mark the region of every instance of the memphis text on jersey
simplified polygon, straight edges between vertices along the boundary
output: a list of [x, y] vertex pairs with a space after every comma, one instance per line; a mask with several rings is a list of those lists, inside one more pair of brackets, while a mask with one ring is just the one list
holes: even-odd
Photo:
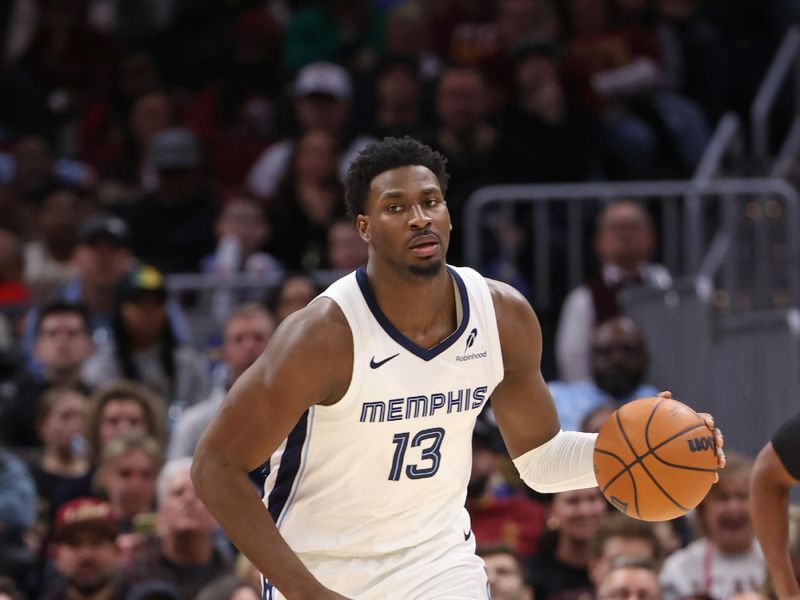
[[371, 423], [428, 417], [443, 413], [464, 412], [472, 410], [480, 410], [486, 400], [487, 386], [481, 386], [474, 389], [470, 388], [464, 388], [444, 393], [435, 393], [428, 395], [418, 395], [392, 399], [385, 401], [375, 401], [363, 402], [359, 421]]

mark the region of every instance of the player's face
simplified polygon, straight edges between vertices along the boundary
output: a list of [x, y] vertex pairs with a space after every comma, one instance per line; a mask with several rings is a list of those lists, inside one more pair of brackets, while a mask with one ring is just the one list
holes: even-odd
[[749, 549], [753, 538], [753, 534], [749, 510], [749, 493], [747, 477], [743, 475], [732, 477], [722, 478], [712, 489], [702, 505], [702, 515], [708, 538], [713, 542], [724, 552], [734, 554], [745, 552]]
[[369, 243], [371, 261], [381, 261], [405, 270], [416, 276], [431, 277], [440, 272], [444, 265], [451, 226], [449, 212], [437, 178], [428, 168], [421, 166], [405, 166], [383, 172], [372, 180], [369, 191], [364, 215], [358, 215], [357, 226], [360, 236]]

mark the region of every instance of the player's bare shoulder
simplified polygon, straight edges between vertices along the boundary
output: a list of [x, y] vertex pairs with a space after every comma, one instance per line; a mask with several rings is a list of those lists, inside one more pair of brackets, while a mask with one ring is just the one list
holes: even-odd
[[535, 348], [537, 353], [541, 353], [541, 331], [538, 319], [530, 303], [520, 292], [510, 285], [496, 280], [486, 278], [494, 306], [498, 325], [498, 329], [504, 356], [504, 360], [514, 352]]
[[279, 326], [261, 358], [266, 377], [276, 370], [289, 370], [302, 378], [310, 378], [330, 391], [330, 395], [323, 403], [330, 403], [338, 399], [347, 388], [352, 374], [353, 352], [353, 341], [350, 327], [340, 307], [331, 298], [321, 297], [287, 317]]

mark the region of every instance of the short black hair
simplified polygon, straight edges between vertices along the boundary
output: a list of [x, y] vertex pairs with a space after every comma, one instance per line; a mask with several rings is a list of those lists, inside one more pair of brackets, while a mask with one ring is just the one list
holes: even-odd
[[82, 303], [70, 302], [63, 300], [54, 300], [42, 306], [39, 312], [36, 328], [37, 335], [40, 333], [43, 322], [48, 317], [54, 314], [72, 314], [76, 315], [81, 319], [85, 332], [90, 335], [91, 331], [90, 319], [87, 308]]
[[377, 176], [386, 171], [406, 166], [423, 166], [429, 169], [436, 177], [444, 194], [449, 178], [446, 169], [447, 160], [443, 155], [409, 136], [403, 138], [387, 137], [362, 149], [349, 167], [345, 182], [345, 201], [348, 214], [354, 219], [364, 212], [371, 182]]

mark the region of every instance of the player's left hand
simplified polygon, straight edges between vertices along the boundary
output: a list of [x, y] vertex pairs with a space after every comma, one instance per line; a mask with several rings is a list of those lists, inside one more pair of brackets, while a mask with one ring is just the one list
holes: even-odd
[[[714, 420], [713, 416], [707, 413], [698, 413], [714, 436], [717, 459], [719, 469], [725, 468], [726, 460], [723, 448], [724, 444], [724, 437], [720, 429], [714, 426]], [[668, 399], [672, 399], [672, 395], [670, 391], [662, 391], [657, 396]], [[719, 476], [717, 473], [716, 479], [718, 482]]]

